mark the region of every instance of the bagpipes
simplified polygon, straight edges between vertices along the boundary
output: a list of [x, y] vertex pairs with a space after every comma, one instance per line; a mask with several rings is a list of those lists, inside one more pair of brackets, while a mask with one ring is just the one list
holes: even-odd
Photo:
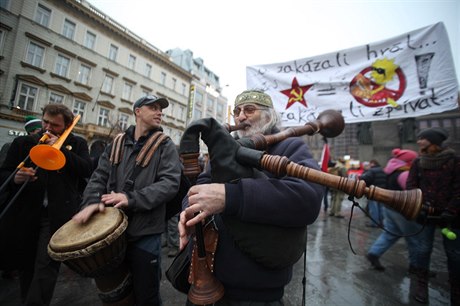
[[[257, 169], [268, 171], [279, 177], [287, 175], [340, 190], [348, 194], [359, 198], [365, 195], [369, 199], [380, 202], [399, 212], [408, 219], [415, 219], [419, 214], [422, 208], [422, 195], [420, 189], [405, 191], [388, 190], [374, 186], [367, 187], [364, 181], [345, 178], [337, 176], [294, 163], [286, 157], [270, 155], [263, 151], [271, 145], [290, 137], [306, 135], [313, 135], [317, 133], [329, 138], [338, 136], [344, 130], [344, 121], [342, 116], [338, 111], [328, 110], [320, 114], [316, 120], [299, 127], [293, 127], [272, 135], [263, 135], [259, 134], [252, 137], [236, 140], [232, 137], [227, 129], [212, 118], [201, 119], [193, 122], [185, 131], [181, 140], [179, 152], [184, 166], [184, 174], [193, 180], [201, 171], [198, 161], [200, 137], [207, 146], [211, 165], [211, 183], [225, 183], [242, 178], [251, 178], [257, 176]], [[274, 248], [284, 248], [290, 250], [283, 262], [279, 257], [274, 268], [281, 268], [293, 264], [300, 258], [305, 246], [300, 243], [298, 248], [292, 248], [292, 241], [288, 239], [278, 239], [268, 242], [257, 235], [265, 235], [269, 232], [276, 236], [282, 231], [290, 231], [282, 233], [282, 237], [292, 237], [298, 241], [302, 239], [306, 242], [306, 231], [302, 228], [284, 228], [244, 222], [232, 217], [221, 215], [223, 221], [235, 239], [236, 245], [251, 257], [266, 265], [274, 262], [270, 255], [270, 250]], [[196, 248], [193, 253], [191, 270], [194, 275], [188, 295], [189, 300], [196, 305], [212, 304], [222, 298], [224, 291], [222, 284], [214, 277], [207, 261], [202, 224], [196, 224]], [[251, 246], [256, 244], [259, 250], [265, 248], [264, 252], [255, 254]]]

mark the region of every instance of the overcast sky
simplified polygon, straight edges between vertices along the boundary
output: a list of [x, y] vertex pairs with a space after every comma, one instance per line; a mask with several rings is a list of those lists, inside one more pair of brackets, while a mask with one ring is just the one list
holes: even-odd
[[89, 0], [89, 2], [120, 23], [158, 48], [163, 51], [175, 48], [190, 49], [196, 57], [203, 58], [205, 66], [220, 77], [221, 86], [229, 85], [223, 91], [231, 104], [238, 93], [246, 89], [246, 66], [284, 62], [328, 53], [379, 41], [442, 21], [447, 29], [456, 68], [457, 79], [460, 80], [460, 0], [335, 0], [285, 0], [281, 1], [265, 0], [234, 0], [230, 1], [208, 0], [169, 0], [165, 1], [143, 0]]

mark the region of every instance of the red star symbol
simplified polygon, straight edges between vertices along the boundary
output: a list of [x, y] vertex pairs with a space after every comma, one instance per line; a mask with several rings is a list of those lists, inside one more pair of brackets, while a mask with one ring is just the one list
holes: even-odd
[[287, 102], [286, 109], [287, 109], [293, 105], [294, 103], [298, 102], [306, 107], [307, 107], [307, 104], [304, 98], [305, 93], [314, 85], [312, 84], [303, 86], [299, 86], [299, 85], [297, 80], [295, 76], [294, 78], [290, 89], [288, 89], [280, 91], [280, 92], [289, 97], [288, 104]]

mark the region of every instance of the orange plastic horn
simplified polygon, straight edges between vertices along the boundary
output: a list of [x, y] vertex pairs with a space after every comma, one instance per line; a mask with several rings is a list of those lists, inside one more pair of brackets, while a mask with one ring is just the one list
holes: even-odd
[[62, 168], [66, 164], [66, 159], [64, 155], [60, 150], [61, 147], [73, 128], [79, 120], [81, 116], [79, 114], [74, 117], [74, 119], [72, 123], [64, 132], [59, 138], [53, 145], [40, 144], [35, 146], [31, 149], [29, 154], [31, 159], [37, 166], [46, 170], [58, 170]]

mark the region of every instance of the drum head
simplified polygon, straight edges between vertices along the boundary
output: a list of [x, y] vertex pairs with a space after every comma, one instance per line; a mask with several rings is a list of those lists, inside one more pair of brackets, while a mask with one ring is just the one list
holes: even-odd
[[72, 219], [65, 224], [55, 232], [50, 241], [49, 246], [54, 252], [69, 252], [79, 250], [106, 238], [107, 236], [115, 231], [123, 221], [124, 215], [116, 208], [110, 207], [106, 207], [104, 212], [100, 212], [93, 215], [88, 222], [81, 224], [77, 223]]

